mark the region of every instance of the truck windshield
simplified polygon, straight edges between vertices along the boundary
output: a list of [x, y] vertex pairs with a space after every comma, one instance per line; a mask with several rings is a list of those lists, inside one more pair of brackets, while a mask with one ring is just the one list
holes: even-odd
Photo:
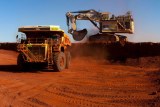
[[28, 43], [45, 43], [45, 40], [47, 40], [47, 38], [50, 38], [54, 40], [58, 40], [60, 37], [61, 34], [62, 36], [62, 32], [25, 32], [25, 34], [27, 38]]

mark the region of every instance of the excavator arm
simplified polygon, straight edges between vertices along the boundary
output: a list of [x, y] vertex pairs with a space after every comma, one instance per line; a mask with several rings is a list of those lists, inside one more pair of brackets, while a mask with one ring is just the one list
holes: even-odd
[[68, 29], [68, 33], [72, 34], [72, 35], [74, 39], [74, 40], [79, 41], [83, 39], [87, 33], [87, 29], [82, 29], [84, 30], [77, 31], [77, 27], [76, 22], [78, 20], [88, 20], [96, 27], [100, 30], [100, 28], [97, 24], [98, 21], [99, 23], [102, 17], [102, 13], [100, 13], [92, 9], [90, 10], [79, 11], [71, 12], [67, 12], [66, 15]]

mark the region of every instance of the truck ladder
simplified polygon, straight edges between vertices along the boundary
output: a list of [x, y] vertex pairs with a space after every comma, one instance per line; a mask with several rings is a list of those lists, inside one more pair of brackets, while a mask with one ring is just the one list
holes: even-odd
[[48, 38], [47, 42], [48, 40], [48, 68], [51, 68], [52, 64], [53, 66], [53, 61], [52, 48], [52, 39], [50, 38]]
[[20, 49], [27, 58], [27, 60], [29, 60], [31, 62], [38, 62], [38, 60], [28, 48], [27, 46], [23, 44], [24, 45], [22, 45], [19, 47]]

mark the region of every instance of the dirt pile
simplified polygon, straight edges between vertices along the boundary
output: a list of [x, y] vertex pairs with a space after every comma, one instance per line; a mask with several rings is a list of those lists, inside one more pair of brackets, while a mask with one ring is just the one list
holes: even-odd
[[125, 46], [121, 46], [121, 45], [117, 43], [113, 44], [108, 44], [94, 43], [90, 43], [72, 44], [71, 51], [73, 57], [80, 56], [91, 56], [98, 59], [98, 58], [102, 59], [106, 59], [114, 62], [120, 61], [121, 62], [126, 62], [131, 63], [131, 62], [143, 65], [157, 64], [156, 62], [158, 61], [159, 62], [160, 51], [156, 51], [159, 50], [160, 50], [160, 44], [158, 43], [130, 43], [128, 42]]

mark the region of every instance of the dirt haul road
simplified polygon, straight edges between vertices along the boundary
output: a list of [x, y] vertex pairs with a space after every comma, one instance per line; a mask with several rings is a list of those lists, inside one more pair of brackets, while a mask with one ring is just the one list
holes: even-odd
[[0, 107], [133, 107], [143, 107], [160, 106], [159, 102], [160, 98], [159, 96], [160, 88], [159, 86], [160, 82], [160, 74], [158, 68], [148, 68], [137, 66], [132, 66], [116, 64], [110, 64], [106, 61], [101, 60], [98, 61], [92, 58], [86, 57], [79, 57], [72, 59], [72, 63], [70, 69], [66, 70], [62, 72], [53, 72], [45, 70], [41, 71], [35, 71], [25, 72], [17, 71], [16, 65], [16, 61], [17, 53], [12, 51], [0, 50]]

